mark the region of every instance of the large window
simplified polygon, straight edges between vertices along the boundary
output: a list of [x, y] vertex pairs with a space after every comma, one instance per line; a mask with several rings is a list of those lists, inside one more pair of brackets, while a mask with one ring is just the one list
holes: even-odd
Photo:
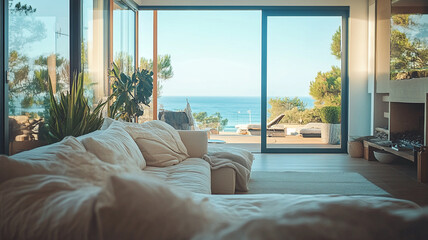
[[391, 80], [397, 80], [417, 78], [428, 78], [428, 1], [392, 0], [391, 29], [391, 57], [390, 62], [391, 76]]
[[69, 53], [69, 0], [59, 0], [55, 1], [47, 0], [11, 0], [9, 4], [9, 84], [8, 102], [9, 108], [9, 137], [10, 145], [9, 150], [11, 154], [18, 151], [40, 145], [45, 134], [43, 126], [49, 116], [48, 77], [52, 82], [54, 92], [60, 92], [69, 89], [70, 64]]

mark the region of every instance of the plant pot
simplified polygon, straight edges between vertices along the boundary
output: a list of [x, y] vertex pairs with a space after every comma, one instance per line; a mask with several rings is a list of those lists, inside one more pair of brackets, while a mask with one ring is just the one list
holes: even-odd
[[348, 144], [348, 154], [353, 158], [362, 158], [364, 153], [363, 143], [360, 141], [349, 141]]
[[340, 144], [341, 124], [337, 124], [323, 123], [321, 129], [321, 139], [323, 143], [327, 143], [329, 144], [336, 145]]

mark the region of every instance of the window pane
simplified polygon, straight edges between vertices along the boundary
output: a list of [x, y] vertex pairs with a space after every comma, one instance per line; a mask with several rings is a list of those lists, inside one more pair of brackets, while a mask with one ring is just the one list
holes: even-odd
[[129, 75], [132, 74], [134, 68], [135, 50], [135, 13], [122, 4], [113, 3], [113, 53], [114, 61], [122, 71]]
[[22, 0], [18, 1], [11, 1], [9, 8], [9, 69], [10, 73], [9, 92], [10, 152], [12, 154], [18, 151], [28, 149], [39, 145], [43, 140], [43, 124], [49, 116], [48, 76], [51, 78], [54, 92], [60, 92], [69, 89], [69, 0]]
[[[255, 11], [215, 10], [211, 11], [169, 10], [162, 11], [158, 10], [158, 17], [158, 115], [159, 119], [164, 120], [177, 128], [183, 129], [196, 128], [210, 130], [210, 141], [243, 148], [253, 151], [260, 151], [261, 134], [253, 134], [248, 131], [248, 126], [255, 126], [260, 128], [261, 118], [260, 78], [261, 28], [261, 11]], [[145, 28], [139, 32], [141, 59], [141, 66], [151, 69], [153, 60], [152, 29], [149, 24], [153, 25], [153, 13], [142, 11], [140, 24]], [[189, 102], [193, 115], [194, 121], [189, 120], [183, 111]]]
[[[139, 39], [138, 45], [139, 44], [138, 50], [139, 62], [138, 60], [139, 65], [139, 69], [153, 70], [151, 65], [153, 56], [153, 10], [145, 10], [143, 11], [139, 11], [139, 24], [138, 22], [139, 31], [138, 29], [139, 34], [138, 41]], [[144, 122], [149, 121], [153, 119], [153, 105], [154, 103], [152, 98], [151, 102], [150, 107], [144, 105], [144, 114], [140, 117], [139, 122]]]
[[390, 63], [390, 76], [391, 80], [399, 80], [417, 78], [428, 78], [428, 23], [428, 1], [411, 1], [405, 0], [403, 1], [391, 1], [392, 4], [391, 9], [391, 40]]
[[341, 130], [340, 118], [341, 104], [341, 30], [342, 17], [336, 16], [268, 16], [267, 23], [267, 101], [267, 148], [340, 148]]
[[82, 29], [82, 36], [83, 40], [82, 45], [82, 60], [81, 58], [82, 68], [85, 73], [85, 96], [88, 97], [90, 103], [95, 104], [104, 99], [108, 94], [108, 83], [106, 75], [108, 67], [107, 57], [108, 53], [107, 33], [104, 29], [104, 17], [108, 11], [102, 9], [104, 8], [103, 4], [104, 0], [83, 0]]

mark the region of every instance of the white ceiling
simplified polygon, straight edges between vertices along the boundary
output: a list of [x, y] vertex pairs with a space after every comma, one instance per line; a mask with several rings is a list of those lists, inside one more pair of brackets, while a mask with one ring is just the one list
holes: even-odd
[[288, 5], [293, 6], [333, 6], [331, 5], [340, 6], [349, 6], [351, 1], [362, 1], [366, 2], [368, 0], [134, 0], [138, 5], [143, 6], [284, 6]]

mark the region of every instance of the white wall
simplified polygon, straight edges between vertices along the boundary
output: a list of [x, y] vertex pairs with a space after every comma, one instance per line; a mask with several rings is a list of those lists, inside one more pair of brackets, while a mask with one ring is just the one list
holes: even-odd
[[248, 6], [350, 6], [349, 33], [349, 125], [349, 136], [359, 136], [370, 135], [371, 110], [370, 97], [368, 93], [368, 0], [274, 0], [177, 0], [135, 0], [139, 5], [154, 6]]

